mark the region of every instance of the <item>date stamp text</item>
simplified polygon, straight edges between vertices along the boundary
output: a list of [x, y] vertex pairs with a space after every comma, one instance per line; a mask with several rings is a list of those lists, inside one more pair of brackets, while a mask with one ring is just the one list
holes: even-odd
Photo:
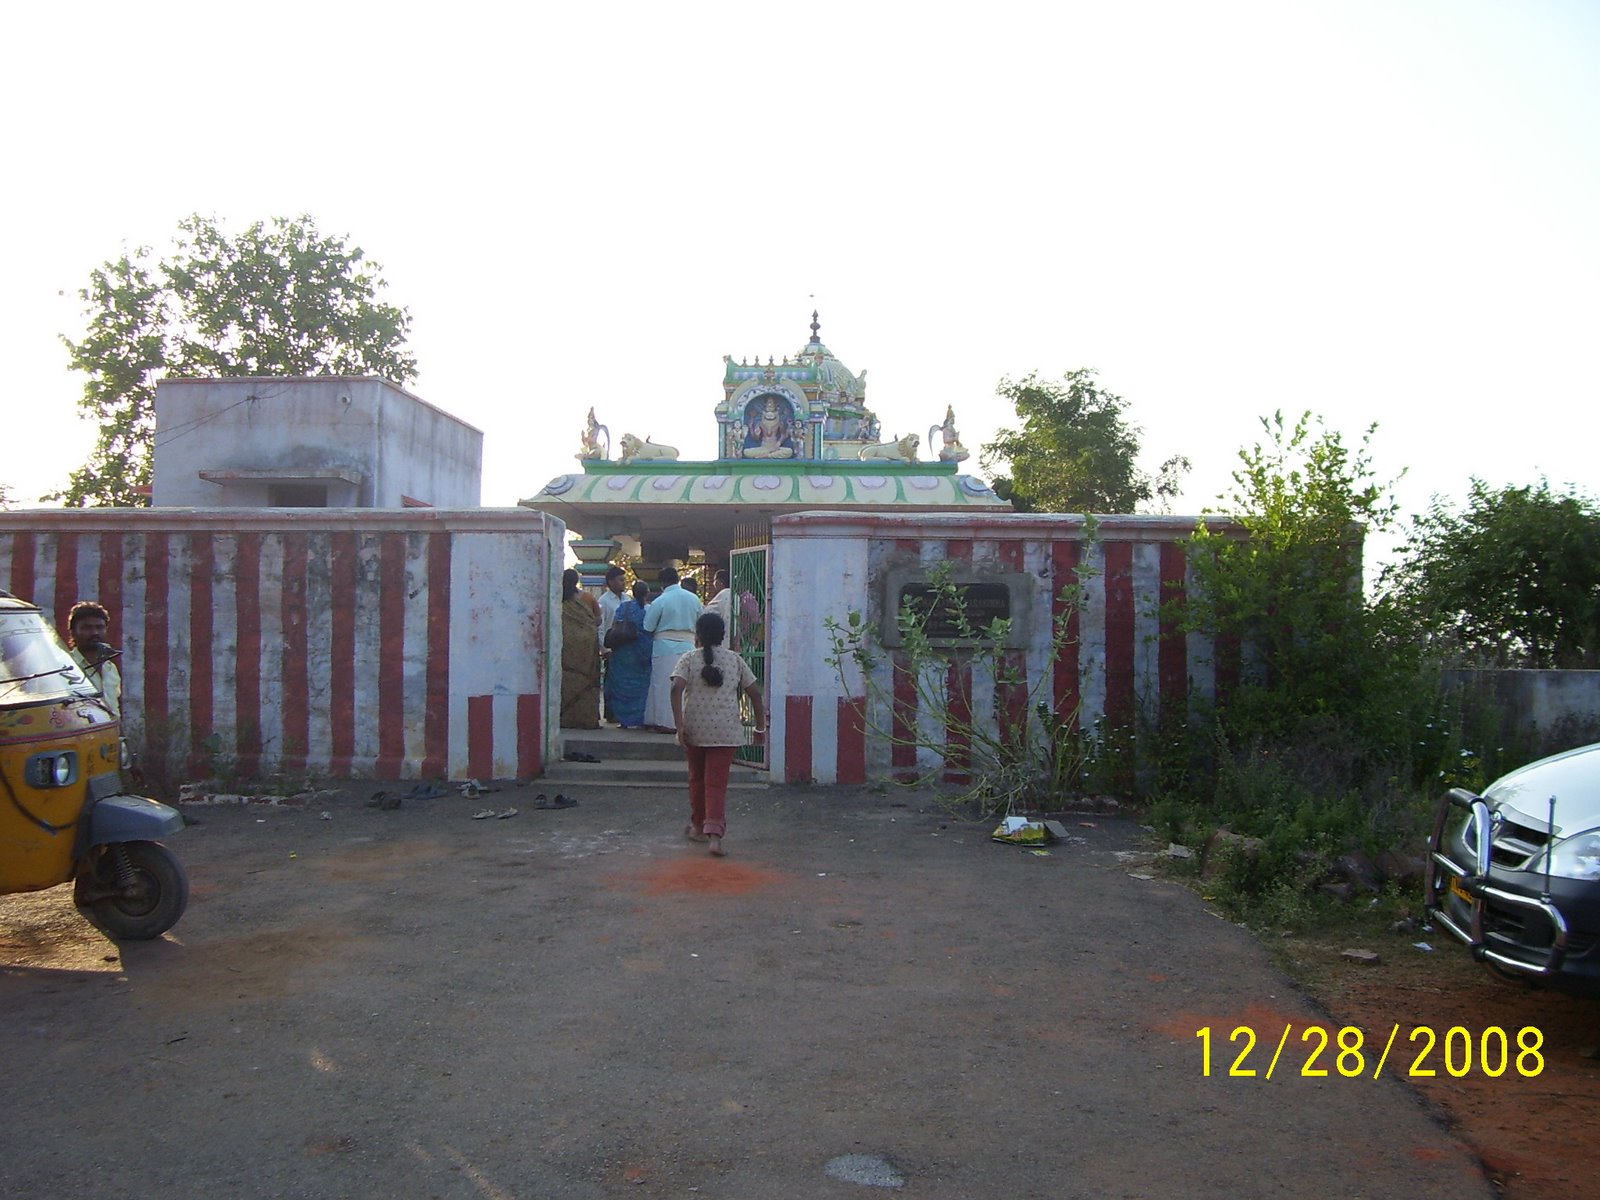
[[1378, 1078], [1387, 1066], [1412, 1078], [1434, 1077], [1442, 1073], [1459, 1079], [1475, 1071], [1488, 1078], [1512, 1077], [1535, 1078], [1544, 1070], [1544, 1035], [1538, 1027], [1526, 1026], [1513, 1030], [1491, 1025], [1477, 1033], [1457, 1025], [1441, 1031], [1428, 1026], [1412, 1026], [1402, 1042], [1400, 1024], [1394, 1024], [1385, 1042], [1368, 1041], [1362, 1028], [1348, 1025], [1334, 1030], [1315, 1024], [1299, 1028], [1287, 1022], [1274, 1042], [1258, 1037], [1256, 1028], [1239, 1024], [1224, 1039], [1209, 1025], [1194, 1033], [1201, 1043], [1202, 1077], [1220, 1074], [1235, 1077], [1274, 1079], [1275, 1073], [1296, 1073], [1303, 1078]]

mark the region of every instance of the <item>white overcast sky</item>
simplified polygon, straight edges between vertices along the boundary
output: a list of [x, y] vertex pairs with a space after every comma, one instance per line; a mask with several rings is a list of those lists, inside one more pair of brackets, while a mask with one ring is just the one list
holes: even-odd
[[184, 4], [27, 6], [8, 15], [4, 213], [0, 338], [8, 377], [0, 476], [25, 503], [62, 484], [92, 442], [58, 336], [82, 330], [78, 291], [95, 265], [139, 243], [166, 248], [180, 218], [197, 211], [233, 228], [302, 211], [367, 250], [413, 318], [418, 394], [486, 431], [483, 503], [509, 506], [569, 469], [589, 404], [605, 424], [710, 457], [724, 355], [781, 355], [799, 350], [815, 303], [829, 348], [868, 382], [885, 434], [928, 430], [953, 403], [964, 442], [974, 450], [1013, 415], [994, 393], [1000, 377], [1093, 366], [1143, 429], [1147, 469], [1176, 452], [1194, 460], [1180, 513], [1212, 505], [1264, 413], [1313, 409], [1354, 443], [1376, 421], [1375, 462], [1411, 513], [1436, 493], [1460, 499], [1472, 474], [1498, 484], [1549, 479], [1594, 493], [1600, 429], [1600, 5], [1590, 0], [1163, 0], [1159, 2], [527, 5]]

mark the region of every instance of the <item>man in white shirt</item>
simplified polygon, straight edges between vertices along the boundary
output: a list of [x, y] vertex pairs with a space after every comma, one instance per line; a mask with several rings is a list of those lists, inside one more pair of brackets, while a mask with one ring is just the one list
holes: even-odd
[[729, 575], [726, 569], [719, 569], [714, 573], [711, 597], [707, 604], [708, 610], [715, 612], [723, 618], [728, 645], [732, 646], [732, 633], [731, 620], [732, 598]]
[[109, 614], [103, 606], [91, 601], [81, 601], [70, 609], [68, 624], [70, 652], [89, 680], [99, 688], [112, 714], [120, 718], [122, 683], [119, 668], [114, 660], [117, 653], [106, 641], [109, 630]]

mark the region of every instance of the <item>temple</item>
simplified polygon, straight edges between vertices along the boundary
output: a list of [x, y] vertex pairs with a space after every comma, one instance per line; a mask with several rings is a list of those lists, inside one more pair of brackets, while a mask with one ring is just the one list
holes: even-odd
[[724, 357], [723, 396], [715, 408], [718, 457], [708, 461], [681, 461], [677, 449], [624, 432], [613, 449], [610, 432], [591, 407], [576, 456], [582, 470], [559, 476], [520, 505], [559, 517], [578, 537], [572, 544], [587, 584], [598, 585], [608, 563], [625, 554], [646, 579], [663, 565], [725, 564], [734, 546], [764, 543], [773, 516], [809, 511], [896, 513], [1005, 512], [1011, 509], [984, 481], [960, 471], [966, 457], [949, 403], [928, 429], [926, 444], [916, 431], [882, 441], [879, 419], [866, 404], [866, 372], [852, 373], [821, 341], [817, 313], [812, 312], [811, 337], [796, 355], [751, 362]]

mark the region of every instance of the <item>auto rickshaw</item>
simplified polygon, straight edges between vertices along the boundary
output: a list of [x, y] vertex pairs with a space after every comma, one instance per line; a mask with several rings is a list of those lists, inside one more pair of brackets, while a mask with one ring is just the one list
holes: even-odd
[[183, 829], [183, 819], [175, 809], [143, 797], [125, 794], [122, 787], [123, 745], [119, 721], [64, 646], [38, 607], [0, 590], [0, 894], [40, 890], [73, 880], [75, 903], [86, 918], [115, 940], [156, 939], [176, 923], [188, 903], [188, 878], [181, 864], [158, 839]]

